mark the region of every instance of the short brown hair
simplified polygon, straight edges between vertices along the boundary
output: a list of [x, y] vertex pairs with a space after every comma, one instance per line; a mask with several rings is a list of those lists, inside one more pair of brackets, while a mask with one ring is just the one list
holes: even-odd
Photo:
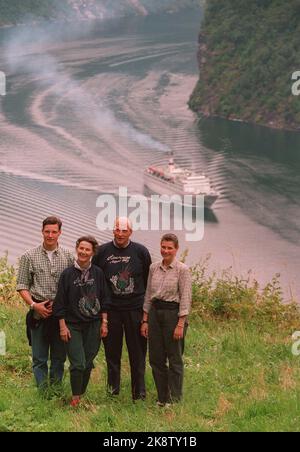
[[97, 241], [94, 237], [90, 235], [86, 235], [79, 238], [76, 242], [76, 248], [78, 248], [81, 242], [85, 241], [86, 242], [90, 243], [92, 246], [94, 254], [95, 253], [98, 246], [98, 242]]
[[164, 241], [169, 241], [174, 243], [176, 249], [180, 248], [179, 247], [179, 242], [178, 238], [175, 234], [171, 233], [166, 233], [168, 234], [164, 234], [161, 239], [161, 244]]
[[62, 222], [59, 217], [54, 216], [50, 216], [45, 219], [44, 220], [42, 224], [43, 224], [43, 231], [45, 227], [45, 226], [50, 225], [58, 225], [60, 231], [62, 226]]

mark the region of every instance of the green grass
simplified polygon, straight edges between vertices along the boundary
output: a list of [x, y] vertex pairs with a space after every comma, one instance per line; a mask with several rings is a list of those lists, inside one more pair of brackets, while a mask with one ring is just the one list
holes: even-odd
[[112, 399], [105, 393], [106, 371], [103, 349], [99, 354], [84, 407], [73, 412], [67, 405], [70, 395], [69, 376], [67, 370], [62, 393], [39, 394], [32, 379], [30, 349], [25, 340], [24, 319], [25, 309], [1, 306], [0, 308], [0, 329], [5, 331], [7, 338], [7, 355], [0, 358], [0, 431], [150, 431], [162, 432], [207, 431], [300, 431], [300, 384], [299, 359], [291, 354], [291, 331], [268, 327], [266, 331], [252, 324], [232, 320], [228, 321], [192, 319], [187, 338], [185, 358], [185, 374], [184, 399], [182, 403], [166, 409], [158, 409], [155, 404], [156, 394], [149, 367], [147, 373], [148, 398], [146, 402], [132, 403], [130, 396], [130, 385], [129, 366], [127, 356], [123, 356], [122, 391], [120, 397]]
[[182, 403], [162, 409], [155, 406], [156, 394], [151, 372], [148, 366], [146, 376], [148, 392], [147, 401], [133, 404], [131, 400], [128, 355], [124, 353], [122, 364], [122, 389], [119, 397], [113, 398], [106, 395], [106, 366], [102, 346], [96, 362], [84, 405], [73, 411], [68, 405], [71, 393], [67, 368], [63, 389], [42, 394], [37, 391], [33, 380], [31, 366], [31, 350], [27, 343], [25, 332], [25, 319], [26, 309], [16, 298], [14, 269], [7, 264], [7, 259], [3, 257], [0, 261], [0, 330], [5, 331], [7, 340], [7, 355], [0, 358], [0, 431], [52, 431], [151, 432], [254, 431], [300, 431], [300, 357], [296, 357], [291, 353], [293, 332], [300, 329], [300, 310], [293, 304], [283, 304], [277, 278], [262, 289], [249, 278], [236, 278], [228, 269], [220, 276], [206, 274], [206, 261], [194, 269], [193, 311], [186, 341], [184, 397]]

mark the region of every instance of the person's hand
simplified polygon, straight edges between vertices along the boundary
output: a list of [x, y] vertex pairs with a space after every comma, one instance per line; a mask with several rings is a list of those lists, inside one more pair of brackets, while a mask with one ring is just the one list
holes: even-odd
[[184, 338], [184, 326], [180, 325], [177, 325], [175, 329], [174, 334], [173, 336], [174, 340], [180, 340]]
[[142, 323], [141, 327], [140, 332], [143, 337], [148, 338], [149, 327], [148, 323]]
[[106, 338], [108, 334], [108, 324], [103, 322], [102, 321], [101, 328], [100, 332], [101, 338]]
[[71, 339], [71, 335], [70, 330], [66, 327], [62, 328], [60, 328], [60, 337], [63, 342], [67, 343]]
[[48, 300], [45, 301], [40, 303], [35, 303], [34, 306], [34, 310], [41, 318], [45, 319], [51, 316], [52, 314], [52, 308], [53, 302], [51, 302]]

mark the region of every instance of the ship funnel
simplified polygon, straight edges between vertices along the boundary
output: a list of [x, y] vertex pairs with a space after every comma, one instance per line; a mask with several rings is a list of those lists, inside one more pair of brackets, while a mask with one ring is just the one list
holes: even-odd
[[174, 160], [175, 159], [171, 158], [170, 157], [169, 162], [168, 164], [170, 173], [172, 173], [175, 168]]

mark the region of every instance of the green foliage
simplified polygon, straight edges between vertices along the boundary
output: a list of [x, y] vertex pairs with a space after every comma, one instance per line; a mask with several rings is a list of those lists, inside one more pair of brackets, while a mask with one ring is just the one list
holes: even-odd
[[25, 336], [25, 306], [7, 302], [13, 299], [12, 292], [15, 288], [15, 272], [4, 257], [1, 261], [1, 278], [12, 288], [0, 299], [0, 330], [6, 332], [7, 350], [6, 356], [0, 356], [0, 431], [12, 432], [29, 431], [70, 431], [130, 432], [134, 431], [155, 432], [250, 431], [300, 431], [300, 379], [299, 358], [291, 353], [293, 331], [300, 329], [300, 318], [297, 306], [283, 304], [277, 276], [262, 290], [249, 272], [246, 278], [234, 276], [231, 269], [225, 270], [221, 276], [208, 272], [209, 257], [193, 269], [193, 308], [186, 341], [184, 399], [181, 403], [162, 410], [155, 405], [156, 393], [150, 367], [147, 365], [146, 380], [148, 395], [146, 401], [133, 404], [131, 400], [130, 366], [127, 353], [122, 358], [122, 381], [120, 397], [111, 397], [106, 394], [106, 365], [102, 346], [96, 361], [96, 365], [84, 402], [80, 408], [73, 410], [68, 405], [71, 393], [67, 367], [63, 387], [50, 389], [44, 392], [38, 392], [34, 385], [31, 368], [31, 351]]
[[0, 303], [13, 304], [18, 303], [18, 298], [16, 294], [16, 271], [14, 267], [8, 263], [7, 253], [4, 257], [0, 258]]
[[[1, 0], [0, 7], [0, 24], [15, 23], [24, 23], [31, 15], [31, 19], [34, 16], [39, 19], [46, 18], [57, 17], [58, 12], [63, 9], [63, 5], [59, 8], [59, 2], [53, 2], [53, 0], [22, 0], [22, 3], [18, 0]], [[61, 0], [60, 4], [67, 4], [66, 0]]]
[[260, 289], [259, 284], [251, 275], [250, 270], [245, 278], [234, 275], [231, 268], [224, 270], [219, 277], [215, 272], [208, 274], [209, 256], [204, 261], [193, 268], [193, 313], [205, 317], [224, 319], [233, 319], [267, 325], [268, 324], [284, 325], [291, 328], [297, 328], [300, 322], [300, 311], [299, 306], [294, 299], [289, 303], [284, 303], [284, 301], [279, 281], [280, 275], [275, 275], [271, 282], [262, 289]]
[[148, 394], [146, 402], [131, 403], [130, 367], [126, 353], [122, 360], [122, 383], [120, 397], [110, 398], [105, 392], [106, 370], [103, 348], [97, 358], [85, 401], [80, 408], [73, 410], [67, 405], [71, 395], [67, 367], [63, 389], [39, 393], [34, 385], [31, 372], [30, 349], [25, 340], [25, 332], [22, 328], [26, 310], [10, 306], [0, 306], [1, 313], [6, 315], [6, 320], [0, 319], [0, 330], [5, 329], [7, 340], [7, 355], [0, 358], [0, 431], [71, 431], [129, 432], [136, 431], [152, 432], [245, 431], [299, 431], [300, 420], [299, 407], [300, 395], [299, 358], [293, 357], [291, 350], [291, 329], [275, 324], [266, 328], [263, 320], [259, 326], [247, 321], [201, 317], [196, 314], [191, 319], [186, 341], [184, 398], [183, 402], [161, 410], [155, 405], [156, 393], [149, 365], [146, 374]]
[[[90, 0], [88, 1], [82, 0], [0, 0], [0, 24], [11, 24], [31, 22], [36, 20], [49, 19], [73, 19], [83, 17], [87, 17], [86, 14], [88, 12], [95, 17], [103, 17], [103, 14], [108, 17], [117, 16], [122, 16], [130, 14], [136, 14], [138, 10], [135, 6], [126, 0]], [[155, 13], [163, 11], [172, 12], [185, 8], [199, 6], [203, 0], [165, 0], [161, 2], [150, 0], [139, 0], [141, 6], [145, 7], [148, 12]]]
[[299, 98], [292, 95], [292, 74], [299, 69], [300, 52], [297, 46], [300, 28], [300, 8], [298, 0], [292, 0], [287, 3], [283, 0], [230, 0], [223, 2], [216, 0], [207, 0], [205, 17], [200, 36], [200, 79], [190, 99], [189, 105], [195, 111], [201, 111], [208, 115], [222, 116], [231, 119], [236, 118], [278, 127], [299, 129]]

